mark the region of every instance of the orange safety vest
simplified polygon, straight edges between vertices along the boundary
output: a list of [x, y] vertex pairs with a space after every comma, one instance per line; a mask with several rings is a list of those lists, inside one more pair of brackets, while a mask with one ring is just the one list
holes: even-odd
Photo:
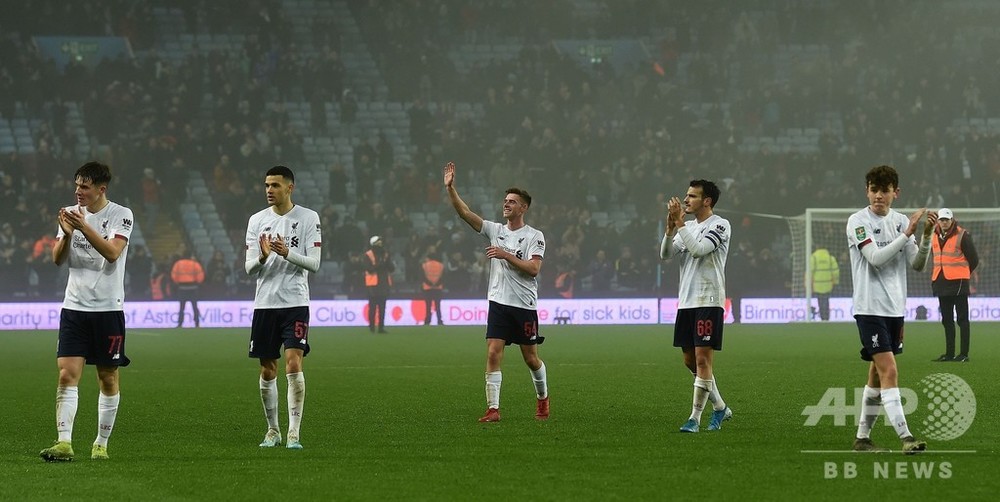
[[[366, 287], [373, 287], [378, 285], [378, 276], [377, 272], [368, 272], [366, 269], [365, 274], [365, 283]], [[373, 266], [376, 265], [376, 259], [373, 252], [370, 248], [365, 254], [368, 258]], [[392, 279], [391, 274], [387, 274], [388, 286], [392, 286]]]
[[154, 276], [150, 279], [151, 295], [152, 300], [162, 300], [166, 298], [169, 293], [167, 286], [164, 282], [165, 274], [160, 273]]
[[932, 280], [937, 280], [940, 274], [944, 273], [944, 278], [949, 280], [970, 279], [971, 275], [970, 266], [961, 249], [961, 241], [966, 231], [961, 227], [956, 227], [954, 234], [956, 238], [946, 237], [943, 249], [940, 243], [940, 239], [936, 236], [932, 240], [932, 247], [934, 255], [934, 266], [932, 274]]
[[[426, 280], [422, 285], [424, 290], [428, 290], [435, 289], [439, 290], [443, 289], [443, 284], [439, 283], [445, 267], [442, 262], [431, 259], [427, 259], [422, 265]], [[429, 285], [428, 283], [436, 284], [433, 286]]]
[[192, 259], [185, 258], [177, 261], [172, 268], [171, 273], [171, 280], [175, 283], [180, 285], [191, 284], [199, 284], [203, 283], [205, 278], [203, 269], [199, 263]]
[[[571, 299], [573, 298], [574, 282], [570, 272], [564, 272], [556, 278], [555, 287], [560, 290], [566, 288], [564, 291], [559, 291], [558, 294], [564, 298]], [[568, 288], [567, 285], [567, 280], [568, 282]]]

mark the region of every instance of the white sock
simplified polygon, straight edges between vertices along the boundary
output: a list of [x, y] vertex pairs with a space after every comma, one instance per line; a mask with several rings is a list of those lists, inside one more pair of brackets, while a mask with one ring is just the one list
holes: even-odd
[[72, 441], [73, 427], [78, 406], [78, 386], [71, 386], [67, 387], [58, 387], [56, 398], [56, 421], [58, 436], [58, 441], [64, 441], [68, 442]]
[[536, 395], [537, 399], [544, 399], [548, 397], [547, 383], [546, 368], [543, 361], [537, 370], [530, 370], [532, 380], [536, 391]]
[[882, 405], [886, 413], [887, 418], [900, 438], [912, 436], [908, 428], [904, 412], [902, 407], [900, 393], [898, 388], [881, 389]]
[[866, 385], [863, 392], [863, 396], [859, 418], [858, 429], [856, 436], [859, 439], [866, 439], [870, 437], [870, 432], [876, 421], [880, 411], [881, 397], [880, 388], [873, 388]]
[[707, 380], [696, 377], [694, 383], [694, 389], [692, 407], [692, 411], [689, 418], [693, 419], [697, 422], [700, 422], [701, 415], [710, 394], [711, 394], [712, 380]]
[[499, 409], [500, 393], [502, 379], [502, 375], [501, 371], [494, 371], [492, 372], [487, 372], [485, 377], [486, 385], [486, 395], [488, 408]]
[[713, 374], [711, 388], [710, 386], [709, 402], [711, 402], [713, 406], [713, 410], [717, 411], [726, 410], [726, 404], [718, 390], [717, 379]]
[[262, 376], [259, 380], [261, 398], [269, 430], [280, 431], [278, 417], [278, 401], [277, 378], [269, 381], [264, 380]]
[[287, 391], [287, 399], [289, 419], [289, 425], [287, 434], [289, 438], [299, 438], [299, 433], [304, 405], [305, 395], [305, 380], [303, 372], [286, 374], [288, 388]]
[[[709, 395], [708, 402], [712, 403], [713, 407], [713, 410], [723, 410], [727, 407], [725, 403], [717, 389], [716, 379], [713, 374], [713, 383], [711, 391]], [[692, 372], [692, 377], [697, 378], [696, 372]]]
[[102, 446], [106, 446], [113, 429], [120, 401], [120, 393], [111, 396], [107, 396], [100, 392], [98, 404], [98, 432], [95, 444]]

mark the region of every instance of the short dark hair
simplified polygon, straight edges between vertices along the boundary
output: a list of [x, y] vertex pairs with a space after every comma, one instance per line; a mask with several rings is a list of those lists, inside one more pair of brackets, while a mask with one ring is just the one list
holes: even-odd
[[516, 187], [512, 187], [505, 190], [505, 195], [509, 194], [513, 194], [517, 195], [530, 207], [532, 199], [528, 192], [522, 189]]
[[95, 185], [105, 185], [109, 184], [112, 178], [112, 174], [109, 166], [105, 164], [95, 161], [90, 161], [81, 166], [75, 173], [75, 177], [88, 180]]
[[268, 170], [265, 176], [282, 176], [288, 180], [289, 182], [294, 183], [294, 175], [290, 168], [282, 165], [276, 165]]
[[692, 187], [702, 188], [702, 192], [703, 198], [711, 198], [712, 202], [710, 207], [714, 208], [719, 201], [722, 192], [714, 182], [702, 179], [691, 180], [689, 186]]
[[870, 187], [882, 191], [888, 191], [891, 186], [893, 189], [899, 188], [899, 177], [897, 172], [893, 167], [886, 165], [879, 165], [870, 169], [866, 175], [866, 188]]

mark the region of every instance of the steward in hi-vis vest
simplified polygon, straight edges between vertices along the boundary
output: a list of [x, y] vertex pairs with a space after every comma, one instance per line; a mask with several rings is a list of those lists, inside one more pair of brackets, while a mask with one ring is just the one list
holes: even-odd
[[[940, 311], [945, 332], [946, 352], [934, 361], [968, 361], [970, 333], [968, 296], [973, 292], [973, 279], [979, 260], [971, 235], [955, 221], [953, 212], [947, 208], [942, 208], [938, 213], [937, 227], [931, 243], [933, 260], [932, 281], [932, 292], [938, 298]], [[956, 317], [961, 337], [961, 351], [955, 355], [955, 334]]]

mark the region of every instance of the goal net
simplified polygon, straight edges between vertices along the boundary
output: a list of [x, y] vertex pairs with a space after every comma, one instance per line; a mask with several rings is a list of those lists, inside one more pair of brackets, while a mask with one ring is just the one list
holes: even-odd
[[[801, 307], [814, 314], [804, 316], [808, 321], [817, 319], [812, 282], [806, 279], [811, 276], [810, 256], [815, 249], [827, 248], [839, 267], [839, 282], [830, 294], [833, 299], [846, 298], [848, 308], [852, 292], [851, 268], [846, 231], [847, 218], [859, 209], [822, 208], [809, 208], [803, 215], [787, 218], [792, 244], [792, 298], [803, 300]], [[953, 208], [956, 222], [970, 233], [974, 241], [980, 262], [972, 281], [974, 294], [980, 296], [1000, 296], [1000, 265], [993, 259], [1000, 250], [1000, 208]], [[908, 275], [908, 297], [932, 297], [930, 273], [933, 267], [929, 257], [928, 266], [921, 272], [910, 269]], [[917, 209], [895, 209], [906, 216], [911, 214]], [[918, 235], [923, 229], [922, 223], [917, 231]], [[850, 319], [849, 310], [846, 317]]]

